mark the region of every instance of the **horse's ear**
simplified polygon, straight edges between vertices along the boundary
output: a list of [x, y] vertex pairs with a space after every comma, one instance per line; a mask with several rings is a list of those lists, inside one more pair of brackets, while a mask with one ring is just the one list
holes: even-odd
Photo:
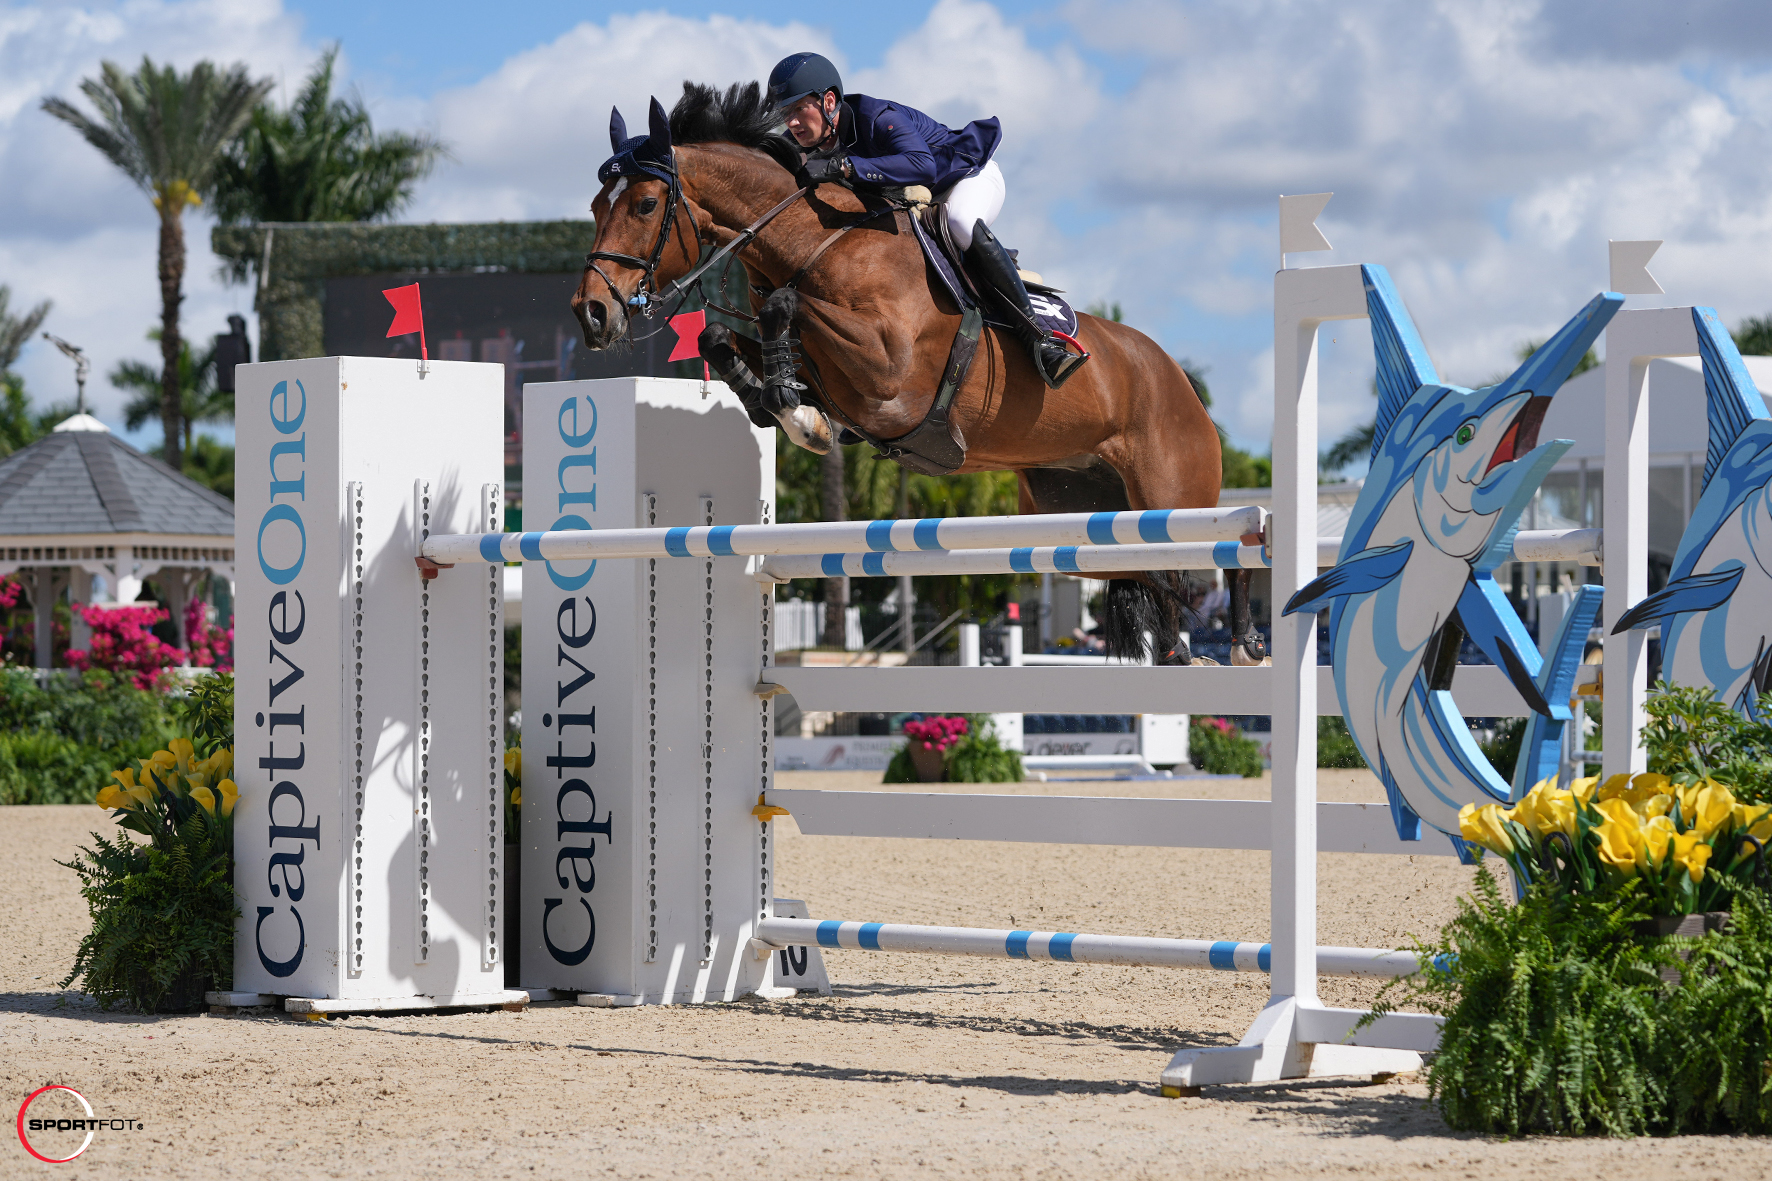
[[655, 150], [668, 154], [672, 143], [668, 117], [664, 107], [654, 96], [651, 100], [649, 115], [649, 135]]
[[610, 123], [610, 134], [612, 149], [619, 152], [628, 137], [625, 122], [618, 107], [612, 107]]

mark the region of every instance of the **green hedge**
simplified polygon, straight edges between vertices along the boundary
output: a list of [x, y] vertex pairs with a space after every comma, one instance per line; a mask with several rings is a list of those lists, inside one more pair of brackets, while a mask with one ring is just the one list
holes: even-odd
[[163, 747], [175, 732], [166, 696], [137, 689], [105, 671], [53, 675], [41, 684], [32, 670], [9, 668], [0, 671], [0, 804], [44, 804], [91, 803], [98, 789], [110, 781], [110, 772]]

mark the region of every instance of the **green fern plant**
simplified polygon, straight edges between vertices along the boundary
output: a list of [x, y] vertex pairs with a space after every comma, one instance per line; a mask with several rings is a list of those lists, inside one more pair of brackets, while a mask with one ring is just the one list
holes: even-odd
[[1370, 1019], [1395, 1009], [1394, 993], [1403, 992], [1409, 1005], [1445, 1017], [1440, 1046], [1426, 1072], [1431, 1095], [1451, 1128], [1490, 1134], [1634, 1135], [1662, 1129], [1668, 1107], [1668, 1082], [1661, 1063], [1666, 1050], [1661, 969], [1676, 961], [1665, 941], [1641, 943], [1629, 931], [1637, 909], [1628, 889], [1608, 899], [1554, 892], [1540, 883], [1516, 905], [1509, 905], [1486, 865], [1479, 860], [1474, 897], [1460, 900], [1460, 912], [1435, 941], [1414, 948], [1427, 969], [1386, 985]]
[[1736, 892], [1729, 929], [1690, 943], [1681, 986], [1662, 1010], [1665, 1027], [1664, 1059], [1670, 1083], [1674, 1129], [1683, 1132], [1730, 1132], [1763, 1136], [1772, 1131], [1772, 905], [1763, 891], [1747, 889]]
[[195, 1007], [204, 987], [231, 988], [234, 924], [239, 912], [232, 886], [231, 833], [224, 819], [196, 807], [155, 843], [137, 843], [119, 832], [114, 840], [93, 832], [94, 844], [63, 864], [79, 875], [94, 923], [77, 950], [72, 970], [59, 986], [65, 988], [76, 981], [107, 1010], [121, 1002], [141, 1011]]

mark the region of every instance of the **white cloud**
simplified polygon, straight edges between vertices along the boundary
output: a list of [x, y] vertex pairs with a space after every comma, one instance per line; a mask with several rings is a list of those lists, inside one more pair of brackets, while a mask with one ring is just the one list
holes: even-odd
[[826, 36], [803, 24], [774, 25], [722, 16], [697, 20], [656, 13], [611, 16], [606, 25], [584, 22], [547, 44], [512, 57], [495, 72], [475, 84], [437, 96], [431, 115], [456, 158], [425, 191], [411, 214], [415, 220], [451, 220], [583, 217], [598, 188], [594, 173], [609, 154], [609, 111], [619, 104], [632, 134], [644, 134], [649, 98], [655, 96], [668, 108], [678, 99], [684, 79], [723, 85], [765, 78], [776, 61], [794, 51], [811, 48], [841, 60]]

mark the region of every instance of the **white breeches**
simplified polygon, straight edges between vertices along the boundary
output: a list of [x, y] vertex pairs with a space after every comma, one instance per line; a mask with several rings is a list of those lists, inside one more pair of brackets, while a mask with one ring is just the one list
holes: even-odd
[[1002, 209], [1005, 197], [1005, 184], [1002, 174], [995, 161], [991, 159], [975, 175], [961, 179], [948, 190], [945, 202], [946, 216], [951, 237], [962, 250], [970, 248], [975, 222], [982, 219], [989, 227]]

